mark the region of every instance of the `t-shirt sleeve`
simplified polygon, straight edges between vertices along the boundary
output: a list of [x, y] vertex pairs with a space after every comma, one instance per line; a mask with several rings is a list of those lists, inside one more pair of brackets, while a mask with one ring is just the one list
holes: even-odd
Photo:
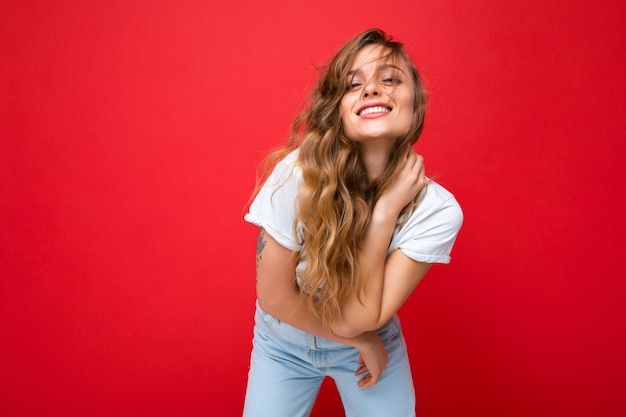
[[436, 196], [432, 201], [421, 203], [406, 224], [402, 227], [398, 237], [397, 247], [408, 257], [417, 261], [431, 263], [449, 263], [451, 251], [463, 221], [463, 214], [460, 206], [453, 195], [442, 189], [438, 190], [431, 190], [429, 185], [426, 199], [428, 199], [428, 193], [433, 191]]
[[296, 252], [301, 249], [300, 244], [294, 239], [295, 204], [300, 176], [298, 170], [292, 170], [292, 158], [288, 160], [284, 160], [278, 163], [266, 181], [250, 206], [248, 213], [244, 216], [245, 220], [265, 229], [265, 231], [281, 245]]

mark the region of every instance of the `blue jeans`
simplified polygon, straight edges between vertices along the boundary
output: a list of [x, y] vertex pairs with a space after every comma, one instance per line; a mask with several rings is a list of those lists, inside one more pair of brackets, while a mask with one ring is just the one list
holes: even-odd
[[340, 394], [347, 417], [394, 417], [415, 416], [415, 395], [405, 342], [401, 332], [399, 319], [397, 315], [378, 331], [388, 353], [389, 363], [377, 384], [368, 388], [358, 388], [357, 383], [362, 376], [353, 375], [359, 367], [359, 353], [357, 349], [308, 334], [294, 327], [281, 322], [259, 308], [257, 303], [255, 319], [253, 346], [243, 417], [304, 417], [310, 414], [322, 382], [327, 375], [333, 378]]

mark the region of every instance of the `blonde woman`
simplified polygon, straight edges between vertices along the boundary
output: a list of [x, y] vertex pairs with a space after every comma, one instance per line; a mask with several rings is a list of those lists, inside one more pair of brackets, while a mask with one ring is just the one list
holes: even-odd
[[341, 396], [346, 416], [415, 416], [415, 396], [405, 343], [396, 313], [434, 263], [446, 263], [463, 220], [462, 212], [453, 195], [436, 183], [425, 178], [422, 158], [411, 149], [423, 130], [426, 95], [416, 69], [400, 44], [377, 28], [359, 34], [338, 51], [320, 77], [303, 112], [295, 118], [289, 143], [266, 159], [268, 169], [245, 218], [259, 227], [256, 276], [257, 302], [252, 356], [243, 416], [292, 417], [309, 415], [324, 377], [333, 377]]

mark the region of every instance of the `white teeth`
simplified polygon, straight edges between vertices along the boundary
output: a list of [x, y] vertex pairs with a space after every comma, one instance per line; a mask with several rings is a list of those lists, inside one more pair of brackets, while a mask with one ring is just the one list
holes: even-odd
[[388, 112], [392, 111], [388, 108], [381, 106], [372, 106], [374, 107], [369, 107], [363, 110], [358, 114], [360, 115], [364, 115], [372, 113], [374, 113]]

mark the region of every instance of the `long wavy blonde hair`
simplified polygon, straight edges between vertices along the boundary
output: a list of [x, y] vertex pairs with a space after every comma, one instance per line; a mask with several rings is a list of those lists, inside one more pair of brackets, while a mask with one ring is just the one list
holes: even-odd
[[[265, 174], [281, 159], [295, 149], [299, 148], [296, 165], [301, 171], [303, 180], [297, 198], [298, 208], [294, 225], [294, 234], [298, 228], [303, 238], [303, 248], [299, 255], [305, 266], [299, 276], [299, 291], [302, 298], [318, 314], [325, 326], [330, 327], [340, 319], [343, 304], [347, 298], [355, 294], [360, 300], [367, 277], [356, 274], [357, 259], [362, 248], [362, 240], [375, 203], [391, 179], [406, 151], [407, 146], [416, 142], [422, 132], [427, 97], [417, 70], [406, 53], [401, 43], [394, 40], [380, 29], [369, 29], [356, 36], [341, 48], [323, 71], [300, 113], [292, 122], [290, 138], [287, 145], [267, 156], [264, 166]], [[388, 53], [381, 60], [403, 60], [411, 74], [414, 90], [414, 116], [412, 128], [408, 134], [397, 139], [384, 173], [373, 181], [369, 181], [358, 144], [346, 137], [342, 128], [340, 106], [353, 60], [359, 51], [368, 45], [382, 45]], [[417, 200], [405, 207], [404, 212], [415, 209]]]

